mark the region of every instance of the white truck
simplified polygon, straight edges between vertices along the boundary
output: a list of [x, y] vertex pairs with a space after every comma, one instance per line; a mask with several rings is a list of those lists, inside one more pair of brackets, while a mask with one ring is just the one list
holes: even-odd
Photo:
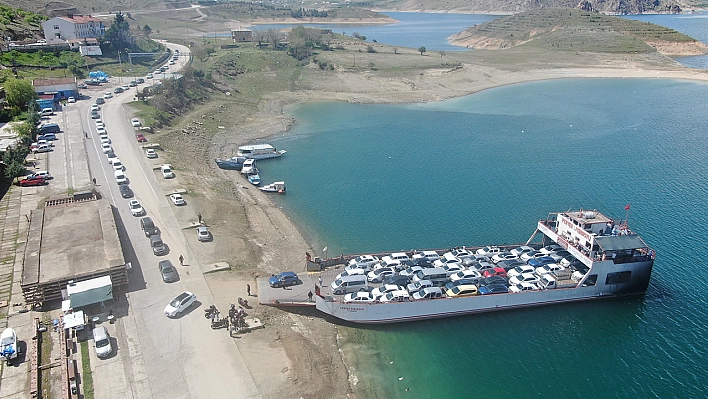
[[538, 284], [541, 289], [569, 288], [574, 287], [578, 284], [567, 276], [566, 279], [561, 279], [557, 280], [553, 275], [549, 274], [542, 275]]

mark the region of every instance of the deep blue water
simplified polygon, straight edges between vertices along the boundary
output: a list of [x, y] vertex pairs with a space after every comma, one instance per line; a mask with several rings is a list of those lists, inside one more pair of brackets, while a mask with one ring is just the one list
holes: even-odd
[[[658, 253], [649, 290], [644, 297], [600, 301], [377, 327], [342, 327], [345, 353], [359, 381], [354, 390], [363, 398], [430, 398], [463, 397], [519, 398], [707, 398], [708, 312], [705, 283], [708, 273], [705, 267], [708, 184], [708, 84], [673, 80], [639, 79], [579, 79], [528, 83], [487, 90], [468, 97], [436, 103], [406, 105], [304, 104], [293, 111], [298, 123], [287, 136], [273, 143], [289, 152], [280, 160], [259, 162], [263, 182], [285, 179], [289, 194], [275, 198], [316, 248], [329, 247], [329, 254], [520, 242], [529, 238], [537, 221], [549, 212], [580, 208], [597, 208], [612, 217], [624, 218], [624, 205], [631, 203], [629, 223]], [[701, 39], [706, 26], [692, 15], [680, 31]], [[651, 16], [668, 26], [684, 16]]]
[[[336, 33], [351, 35], [355, 33], [366, 37], [368, 41], [375, 41], [390, 45], [415, 48], [425, 46], [428, 51], [465, 51], [464, 47], [450, 45], [446, 39], [450, 36], [465, 30], [470, 27], [498, 18], [500, 16], [473, 14], [448, 14], [397, 12], [385, 12], [384, 14], [399, 21], [398, 23], [389, 25], [368, 25], [326, 24], [301, 24], [305, 26], [326, 29], [330, 29]], [[253, 29], [278, 29], [291, 28], [298, 25], [271, 24], [254, 26]]]
[[493, 89], [455, 100], [426, 104], [381, 106], [332, 103], [305, 104], [293, 111], [298, 123], [289, 135], [274, 144], [289, 151], [283, 159], [259, 163], [263, 181], [286, 180], [289, 194], [274, 199], [293, 218], [316, 248], [328, 246], [330, 254], [404, 249], [523, 242], [531, 235], [537, 221], [549, 212], [580, 208], [596, 208], [616, 218], [624, 218], [624, 206], [631, 202], [630, 223], [658, 253], [649, 293], [641, 298], [603, 301], [380, 327], [343, 328], [348, 339], [345, 352], [356, 358], [357, 391], [365, 397], [433, 397], [485, 395], [496, 398], [541, 397], [705, 397], [708, 379], [703, 368], [708, 349], [705, 253], [708, 187], [708, 133], [708, 85], [682, 81], [635, 79], [584, 80], [527, 83]]

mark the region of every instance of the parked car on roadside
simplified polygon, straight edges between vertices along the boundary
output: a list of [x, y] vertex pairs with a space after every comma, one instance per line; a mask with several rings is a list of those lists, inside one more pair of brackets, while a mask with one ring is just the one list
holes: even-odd
[[157, 158], [158, 156], [158, 155], [155, 150], [151, 149], [147, 149], [146, 152], [146, 157], [149, 158]]
[[19, 185], [23, 187], [36, 186], [38, 186], [46, 184], [45, 178], [41, 177], [32, 177], [30, 178], [26, 178], [22, 180], [20, 180]]
[[211, 234], [206, 226], [200, 226], [196, 228], [198, 240], [202, 242], [210, 241], [212, 238]]
[[133, 216], [141, 216], [145, 214], [145, 210], [144, 209], [141, 205], [138, 200], [131, 200], [129, 203], [129, 207]]
[[183, 198], [181, 194], [172, 194], [169, 196], [172, 202], [177, 206], [186, 205], [186, 203]]
[[162, 277], [163, 281], [168, 283], [173, 282], [179, 280], [179, 275], [176, 269], [169, 260], [164, 260], [159, 262], [158, 267]]

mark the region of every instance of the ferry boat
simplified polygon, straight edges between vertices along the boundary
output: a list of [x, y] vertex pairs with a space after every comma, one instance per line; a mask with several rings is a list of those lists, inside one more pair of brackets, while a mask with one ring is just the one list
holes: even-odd
[[647, 290], [653, 267], [655, 252], [635, 232], [631, 231], [625, 221], [615, 221], [595, 210], [580, 210], [548, 214], [548, 218], [538, 222], [536, 230], [526, 244], [530, 244], [538, 233], [542, 234], [541, 245], [558, 244], [584, 265], [571, 274], [546, 275], [545, 282], [553, 280], [553, 284], [541, 284], [537, 289], [498, 293], [493, 290], [480, 289], [484, 294], [462, 297], [442, 297], [434, 299], [404, 300], [396, 302], [345, 303], [340, 296], [325, 295], [324, 289], [316, 288], [316, 309], [345, 321], [357, 323], [390, 323], [473, 314], [484, 312], [638, 294], [642, 294]]
[[237, 154], [239, 156], [257, 160], [280, 157], [287, 151], [283, 150], [278, 150], [270, 144], [257, 144], [253, 145], [239, 146]]

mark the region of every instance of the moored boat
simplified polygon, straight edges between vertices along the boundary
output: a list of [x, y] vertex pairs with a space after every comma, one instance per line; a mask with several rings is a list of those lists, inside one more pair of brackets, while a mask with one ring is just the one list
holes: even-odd
[[260, 185], [261, 180], [257, 170], [254, 172], [249, 174], [248, 177], [249, 182], [254, 185]]
[[247, 158], [243, 157], [236, 156], [227, 159], [223, 159], [219, 158], [215, 159], [215, 162], [219, 168], [223, 169], [232, 170], [242, 170], [243, 164]]
[[256, 161], [253, 159], [246, 159], [243, 164], [241, 169], [241, 173], [245, 175], [248, 175], [252, 173], [258, 173], [258, 170], [256, 166]]
[[283, 150], [278, 150], [270, 144], [256, 144], [254, 145], [248, 145], [239, 147], [237, 155], [246, 158], [259, 160], [263, 159], [274, 158], [282, 156], [287, 151]]
[[259, 188], [262, 191], [270, 193], [277, 193], [284, 194], [286, 191], [285, 182], [283, 181], [279, 181], [264, 186]]
[[[477, 280], [479, 292], [463, 297], [448, 294], [424, 296], [418, 295], [416, 300], [404, 300], [391, 302], [381, 301], [354, 303], [346, 303], [342, 297], [326, 292], [326, 288], [316, 287], [316, 306], [318, 310], [346, 321], [361, 323], [387, 323], [446, 317], [492, 311], [628, 295], [643, 294], [647, 289], [652, 271], [655, 253], [638, 235], [629, 229], [626, 221], [617, 222], [595, 210], [589, 211], [581, 210], [548, 214], [548, 218], [538, 222], [536, 230], [525, 245], [529, 245], [538, 233], [542, 234], [540, 246], [559, 245], [568, 255], [559, 262], [565, 268], [553, 267], [544, 270], [540, 268], [505, 281], [495, 277], [494, 281]], [[445, 286], [445, 273], [441, 281]]]

